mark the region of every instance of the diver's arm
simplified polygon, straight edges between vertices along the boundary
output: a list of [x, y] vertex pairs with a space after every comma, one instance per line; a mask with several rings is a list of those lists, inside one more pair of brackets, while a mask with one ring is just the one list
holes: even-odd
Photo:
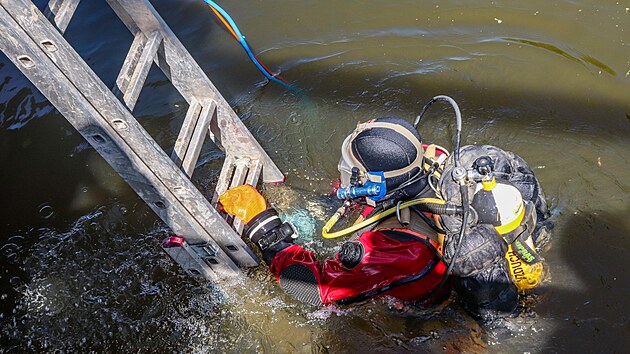
[[[278, 252], [271, 250], [263, 251], [263, 257], [269, 266], [271, 272], [276, 278], [280, 286], [289, 294], [293, 297], [303, 302], [318, 306], [328, 303], [322, 295], [322, 267], [316, 258], [313, 252], [307, 251], [299, 245], [285, 243], [276, 245], [278, 249], [283, 248]], [[273, 258], [268, 262], [268, 258], [273, 252]]]
[[436, 300], [443, 293], [434, 291], [445, 275], [446, 267], [434, 243], [426, 236], [409, 230], [395, 229], [385, 229], [377, 231], [365, 231], [357, 241], [343, 242], [338, 253], [320, 264], [313, 253], [289, 241], [281, 241], [263, 251], [263, 257], [282, 288], [293, 297], [303, 302], [315, 305], [334, 303], [345, 304], [362, 301], [381, 294], [387, 294], [400, 299], [414, 301], [419, 299]]
[[224, 211], [239, 218], [245, 222], [244, 236], [251, 240], [261, 251], [264, 262], [268, 265], [282, 287], [287, 292], [302, 301], [318, 305], [323, 304], [319, 283], [322, 268], [312, 253], [293, 243], [298, 235], [294, 226], [288, 222], [282, 222], [276, 210], [272, 208], [268, 208], [263, 196], [254, 188], [248, 185], [242, 185], [227, 190], [219, 199]]
[[312, 252], [307, 251], [300, 246], [293, 243], [297, 236], [297, 232], [291, 223], [281, 221], [275, 209], [269, 208], [253, 217], [246, 225], [244, 235], [250, 239], [261, 251], [263, 260], [270, 268], [282, 288], [291, 295], [301, 301], [315, 305], [321, 305], [325, 303], [321, 294], [321, 281], [322, 267]]

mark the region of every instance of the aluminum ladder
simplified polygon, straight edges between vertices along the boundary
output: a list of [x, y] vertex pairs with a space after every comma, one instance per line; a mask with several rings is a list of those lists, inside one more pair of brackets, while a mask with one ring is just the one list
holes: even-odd
[[[29, 0], [0, 0], [0, 49], [24, 74], [168, 226], [176, 236], [162, 245], [164, 249], [188, 274], [210, 280], [218, 280], [237, 275], [241, 267], [258, 266], [258, 259], [240, 237], [244, 226], [238, 221], [228, 223], [190, 180], [206, 135], [226, 154], [213, 200], [230, 187], [247, 183], [256, 187], [262, 175], [263, 182], [281, 182], [285, 178], [182, 44], [147, 0], [105, 0], [135, 37], [122, 67], [114, 88], [110, 91], [63, 37], [80, 0], [50, 0], [44, 14]], [[153, 62], [157, 65], [190, 105], [170, 158], [135, 119], [132, 113]]]

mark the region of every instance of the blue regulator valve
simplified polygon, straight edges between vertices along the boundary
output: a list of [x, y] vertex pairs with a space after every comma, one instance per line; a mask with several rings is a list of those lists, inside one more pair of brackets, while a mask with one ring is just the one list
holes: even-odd
[[345, 188], [342, 188], [337, 191], [337, 198], [343, 200], [352, 199], [362, 197], [366, 197], [376, 202], [385, 197], [387, 191], [384, 174], [383, 172], [369, 172], [369, 179], [361, 186], [349, 186]]

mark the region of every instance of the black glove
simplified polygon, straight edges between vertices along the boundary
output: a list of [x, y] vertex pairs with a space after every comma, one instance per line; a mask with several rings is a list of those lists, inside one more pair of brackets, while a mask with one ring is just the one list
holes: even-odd
[[255, 216], [245, 227], [245, 234], [253, 243], [257, 245], [263, 254], [264, 261], [269, 265], [275, 256], [283, 250], [292, 245], [294, 240], [299, 236], [294, 226], [290, 223], [281, 221], [275, 209], [270, 208]]

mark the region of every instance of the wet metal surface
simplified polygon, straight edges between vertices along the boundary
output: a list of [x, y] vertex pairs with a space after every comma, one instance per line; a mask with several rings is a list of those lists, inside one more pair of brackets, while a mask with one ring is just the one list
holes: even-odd
[[[549, 198], [555, 222], [552, 247], [543, 255], [550, 271], [536, 297], [526, 299], [528, 310], [498, 327], [480, 326], [452, 301], [436, 309], [396, 309], [393, 301], [379, 300], [344, 309], [316, 309], [296, 303], [284, 295], [264, 269], [256, 269], [222, 288], [195, 282], [181, 272], [160, 250], [159, 241], [166, 233], [158, 219], [5, 57], [0, 56], [0, 149], [2, 196], [0, 203], [0, 352], [365, 352], [625, 352], [630, 343], [629, 260], [630, 162], [630, 3], [611, 1], [493, 1], [399, 1], [223, 2], [262, 61], [303, 90], [298, 96], [266, 82], [201, 1], [159, 0], [154, 5], [287, 176], [286, 185], [266, 188], [266, 195], [281, 211], [309, 216], [319, 227], [337, 205], [327, 195], [336, 170], [341, 142], [358, 121], [392, 114], [413, 120], [424, 102], [438, 94], [448, 94], [458, 101], [464, 118], [463, 143], [492, 144], [517, 152], [533, 167]], [[133, 38], [103, 1], [84, 1], [65, 34], [89, 65], [112, 87]], [[141, 123], [167, 152], [172, 148], [188, 106], [154, 66], [135, 109]], [[450, 147], [454, 131], [450, 108], [436, 105], [425, 117], [420, 127], [423, 140]], [[207, 143], [200, 159], [206, 162], [195, 173], [195, 183], [208, 193], [220, 170], [222, 153]], [[334, 252], [334, 243], [309, 234], [301, 241], [323, 253]]]

